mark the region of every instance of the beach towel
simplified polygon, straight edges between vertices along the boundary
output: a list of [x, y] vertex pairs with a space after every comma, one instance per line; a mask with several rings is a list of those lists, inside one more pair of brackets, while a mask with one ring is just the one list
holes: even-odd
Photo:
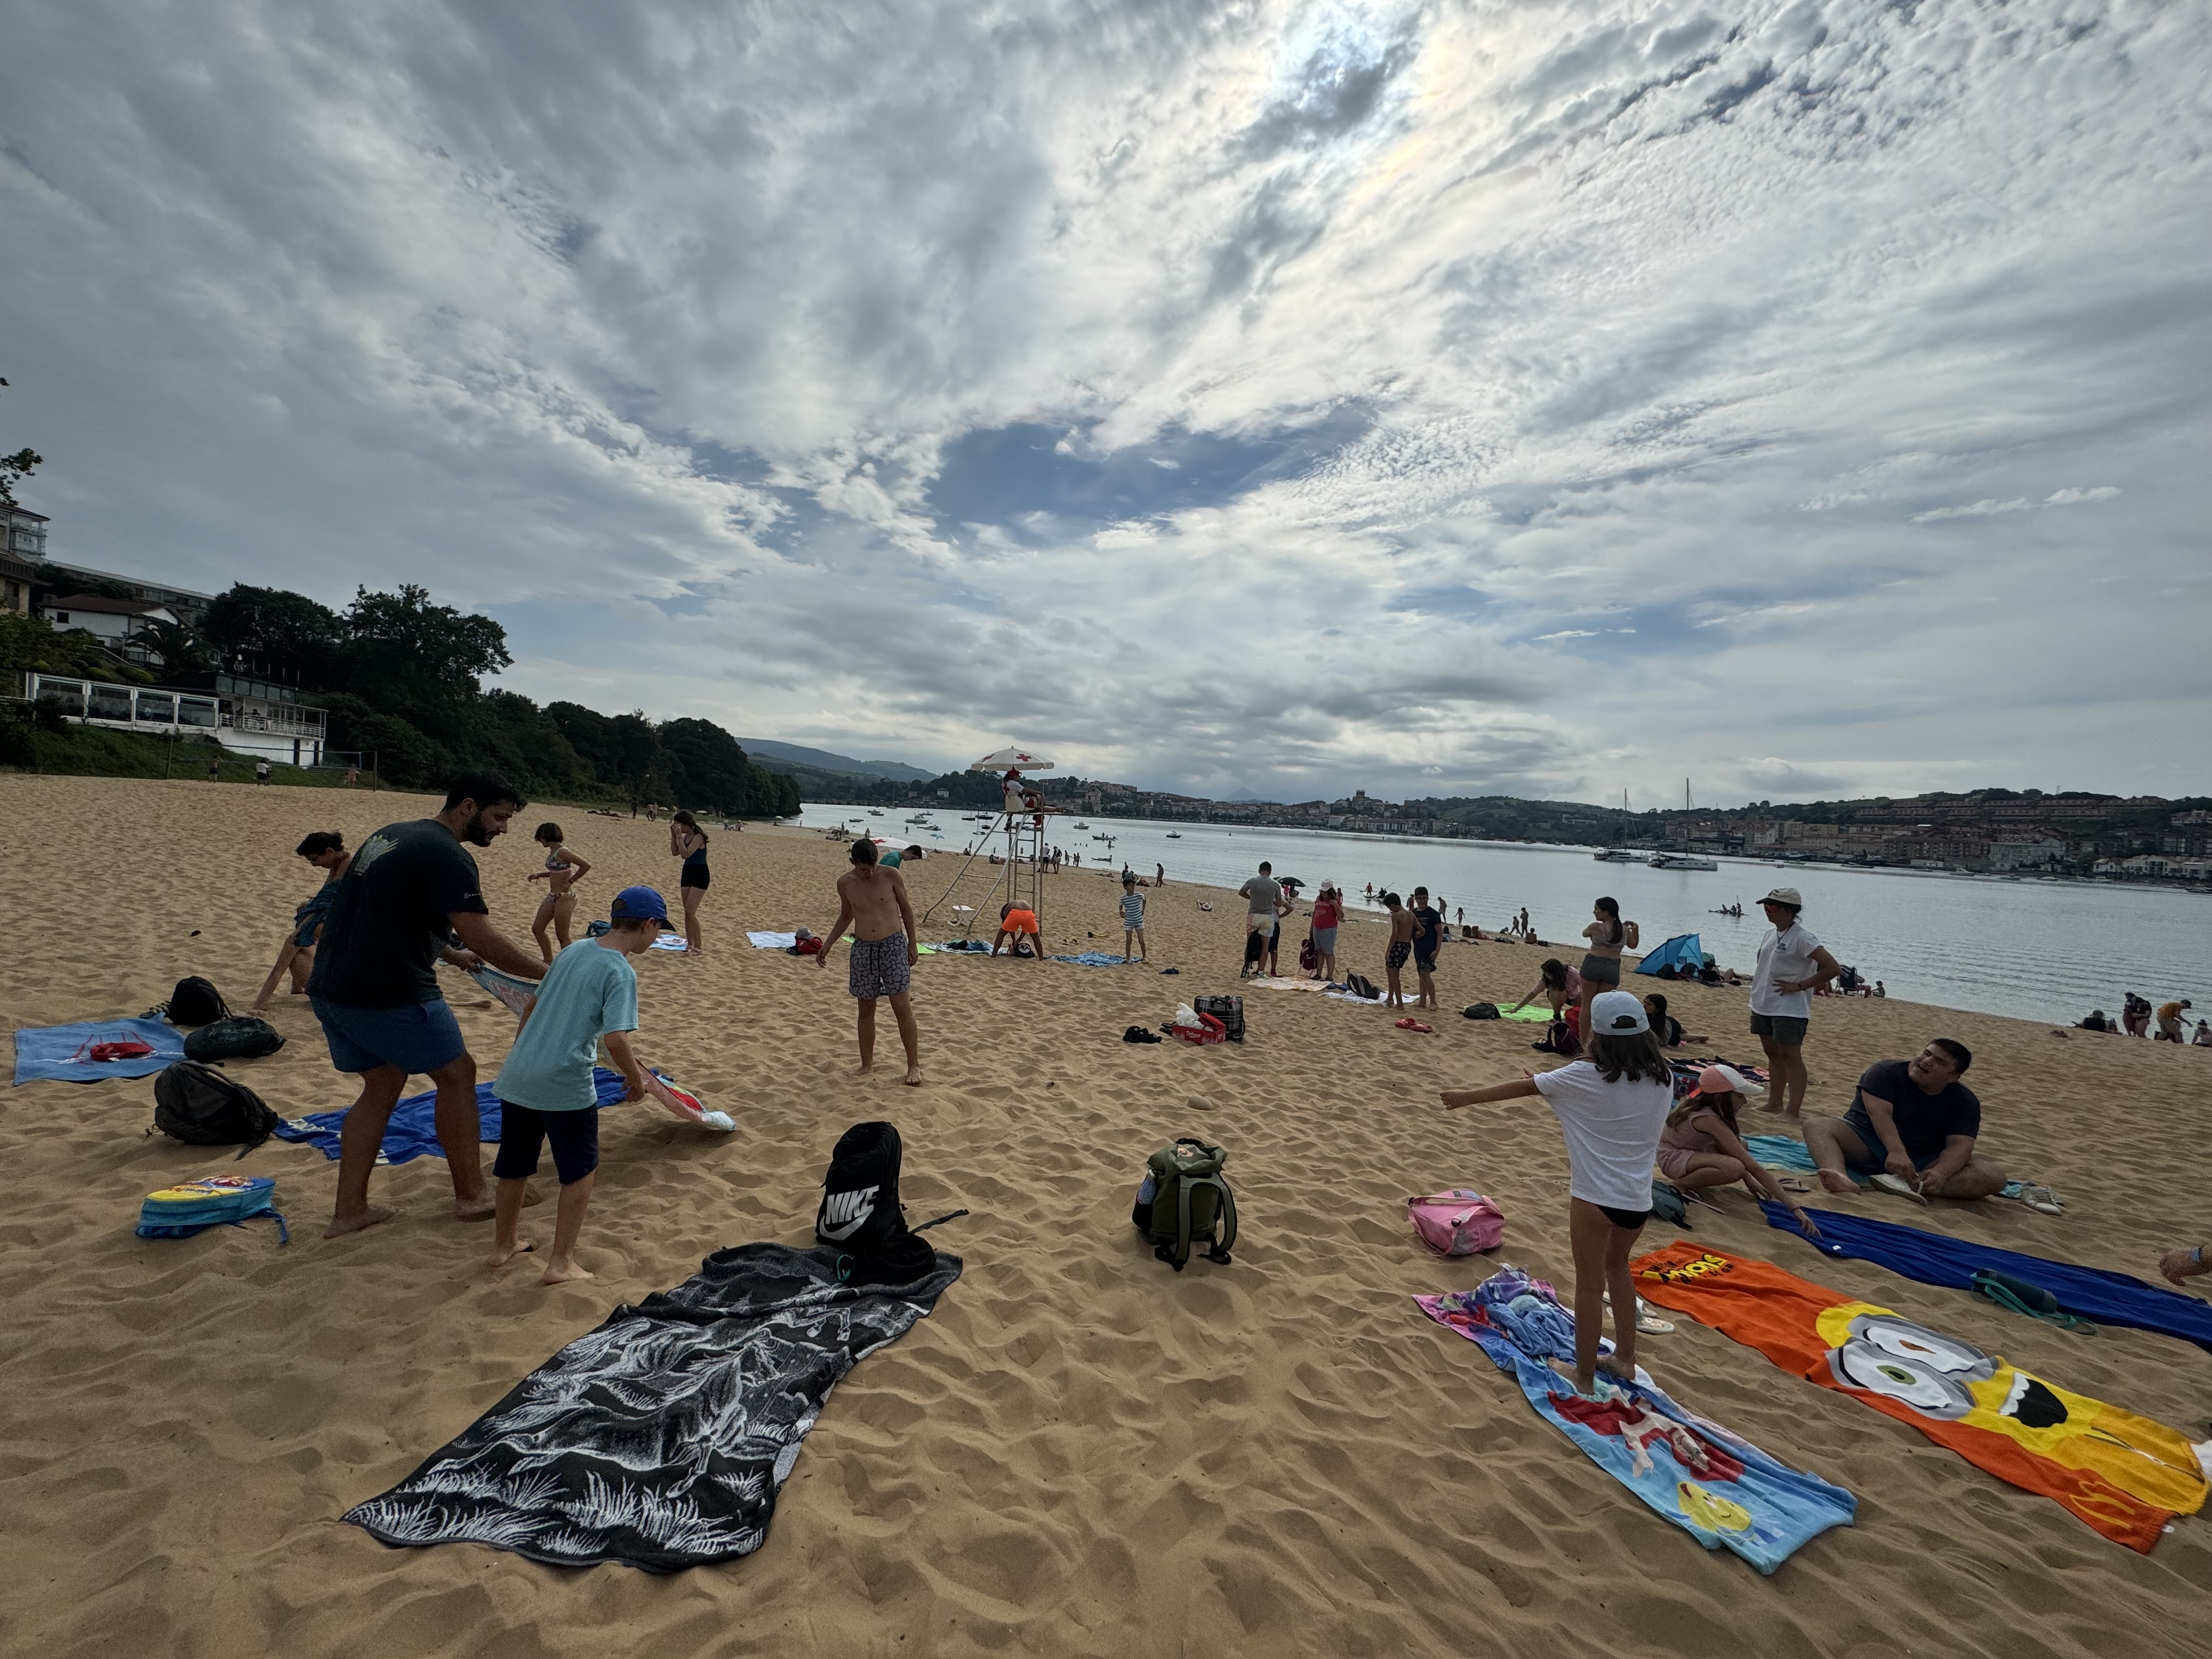
[[[15, 1085], [34, 1080], [88, 1082], [149, 1076], [185, 1058], [185, 1033], [157, 1018], [137, 1018], [40, 1028], [16, 1028]], [[147, 1055], [96, 1062], [83, 1057], [94, 1044], [143, 1042], [153, 1050]]]
[[[1818, 1168], [1813, 1156], [1801, 1140], [1784, 1135], [1765, 1134], [1744, 1136], [1745, 1145], [1758, 1161], [1774, 1168], [1808, 1175]], [[2023, 1200], [2028, 1183], [2015, 1180], [2008, 1182], [1998, 1196], [2014, 1200]], [[1862, 1188], [1872, 1186], [1872, 1176], [1846, 1170], [1845, 1173]]]
[[797, 943], [796, 932], [749, 931], [746, 936], [750, 945], [757, 949], [787, 949]]
[[481, 965], [469, 971], [470, 977], [516, 1016], [519, 1021], [525, 1018], [534, 1006], [539, 982], [521, 978], [485, 964]]
[[1964, 1341], [1913, 1323], [1885, 1308], [1795, 1277], [1771, 1263], [1680, 1242], [1636, 1259], [1630, 1265], [1648, 1301], [1687, 1315], [1759, 1351], [1787, 1371], [1847, 1395], [1920, 1432], [2010, 1485], [2052, 1498], [2106, 1537], [2147, 1554], [2173, 1516], [2197, 1513], [2207, 1498], [2206, 1479], [2193, 1447], [2183, 1434], [2132, 1412], [2063, 1390]]
[[1118, 967], [1127, 965], [1127, 960], [1121, 956], [1088, 950], [1079, 954], [1054, 956], [1052, 959], [1058, 962], [1095, 967]]
[[[444, 1157], [434, 1127], [434, 1089], [401, 1099], [387, 1124], [378, 1164], [399, 1165], [425, 1156]], [[333, 1162], [340, 1158], [340, 1133], [349, 1109], [283, 1120], [272, 1133], [281, 1139], [314, 1146]], [[501, 1104], [491, 1083], [478, 1083], [476, 1091], [480, 1121], [479, 1139], [487, 1143], [498, 1141], [501, 1126]], [[593, 1080], [598, 1103], [603, 1108], [617, 1103], [628, 1091], [621, 1074], [603, 1067], [594, 1067]]]
[[1502, 1020], [1528, 1024], [1549, 1024], [1553, 1017], [1547, 1006], [1534, 1006], [1515, 1009], [1501, 1005], [1499, 1008], [1499, 1017]]
[[908, 1284], [855, 1285], [838, 1283], [836, 1251], [754, 1243], [716, 1252], [682, 1285], [616, 1309], [598, 1328], [565, 1346], [397, 1486], [349, 1510], [343, 1518], [392, 1547], [475, 1541], [562, 1567], [617, 1563], [661, 1573], [745, 1555], [764, 1542], [778, 1494], [834, 1386], [860, 1360], [903, 1335], [961, 1273], [960, 1258], [935, 1253], [932, 1270]]
[[1639, 1368], [1632, 1385], [1601, 1380], [1599, 1400], [1582, 1398], [1548, 1361], [1572, 1358], [1574, 1322], [1548, 1284], [1509, 1265], [1474, 1290], [1413, 1298], [1431, 1318], [1476, 1342], [1499, 1369], [1514, 1375], [1534, 1409], [1662, 1517], [1686, 1530], [1709, 1550], [1725, 1547], [1768, 1575], [1796, 1548], [1830, 1527], [1852, 1524], [1856, 1500], [1850, 1492], [1780, 1462], [1739, 1436], [1678, 1406]]
[[649, 948], [653, 950], [681, 952], [686, 951], [688, 946], [685, 938], [682, 934], [664, 933], [658, 935]]
[[1323, 981], [1304, 977], [1268, 976], [1255, 975], [1244, 981], [1246, 987], [1285, 991], [1324, 994], [1342, 989], [1341, 986], [1336, 981]]
[[1761, 1206], [1771, 1225], [1795, 1235], [1828, 1255], [1870, 1261], [1918, 1282], [1970, 1291], [1977, 1271], [1992, 1271], [2037, 1285], [2056, 1296], [2060, 1311], [2103, 1325], [2127, 1326], [2179, 1338], [2212, 1352], [2212, 1307], [2199, 1299], [2122, 1273], [2091, 1268], [1974, 1243], [1928, 1231], [1826, 1209], [1810, 1210], [1822, 1237], [1808, 1238], [1783, 1206], [1765, 1201]]

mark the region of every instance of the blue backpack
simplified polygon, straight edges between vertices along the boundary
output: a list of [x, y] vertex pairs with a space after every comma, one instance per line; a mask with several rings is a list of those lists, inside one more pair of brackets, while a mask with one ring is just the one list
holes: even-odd
[[136, 1233], [147, 1238], [180, 1238], [191, 1237], [217, 1224], [240, 1224], [248, 1219], [266, 1217], [277, 1221], [281, 1244], [289, 1243], [289, 1227], [272, 1200], [276, 1180], [268, 1176], [216, 1176], [190, 1181], [152, 1193], [143, 1200]]

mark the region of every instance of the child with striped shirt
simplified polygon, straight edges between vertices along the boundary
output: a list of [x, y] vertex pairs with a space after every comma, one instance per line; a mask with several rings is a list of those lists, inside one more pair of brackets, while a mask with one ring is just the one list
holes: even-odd
[[1145, 898], [1136, 889], [1136, 878], [1133, 872], [1125, 872], [1122, 878], [1122, 893], [1120, 907], [1125, 930], [1124, 963], [1133, 960], [1131, 953], [1133, 946], [1139, 954], [1133, 960], [1147, 962], [1144, 929]]

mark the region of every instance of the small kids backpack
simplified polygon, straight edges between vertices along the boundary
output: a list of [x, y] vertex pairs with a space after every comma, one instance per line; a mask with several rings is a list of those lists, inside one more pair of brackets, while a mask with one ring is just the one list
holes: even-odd
[[1221, 1173], [1227, 1152], [1195, 1137], [1185, 1137], [1152, 1155], [1131, 1215], [1135, 1226], [1153, 1243], [1155, 1258], [1168, 1262], [1178, 1273], [1185, 1269], [1194, 1243], [1205, 1242], [1209, 1261], [1229, 1265], [1238, 1230], [1234, 1195]]
[[1473, 1190], [1455, 1188], [1434, 1194], [1410, 1196], [1407, 1201], [1410, 1223], [1423, 1242], [1446, 1256], [1460, 1256], [1494, 1249], [1502, 1243], [1506, 1221], [1500, 1208], [1488, 1198]]
[[217, 1224], [240, 1224], [247, 1219], [265, 1217], [277, 1221], [281, 1245], [289, 1243], [289, 1229], [284, 1217], [274, 1206], [275, 1179], [267, 1176], [219, 1176], [198, 1179], [154, 1192], [144, 1200], [136, 1231], [139, 1237], [151, 1238], [180, 1238], [191, 1237]]

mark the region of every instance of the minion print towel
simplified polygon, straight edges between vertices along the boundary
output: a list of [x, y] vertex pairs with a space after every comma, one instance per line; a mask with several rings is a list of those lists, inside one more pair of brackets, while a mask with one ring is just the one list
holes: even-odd
[[2196, 1513], [2207, 1499], [2206, 1478], [2191, 1443], [2180, 1432], [2135, 1413], [2062, 1389], [1964, 1341], [1905, 1320], [1892, 1310], [1801, 1279], [1762, 1260], [1730, 1255], [1684, 1241], [1638, 1258], [1630, 1265], [1646, 1300], [1690, 1316], [1765, 1354], [1781, 1368], [1861, 1400], [2014, 1486], [2053, 1498], [2106, 1536], [2148, 1554], [2172, 1516]]

